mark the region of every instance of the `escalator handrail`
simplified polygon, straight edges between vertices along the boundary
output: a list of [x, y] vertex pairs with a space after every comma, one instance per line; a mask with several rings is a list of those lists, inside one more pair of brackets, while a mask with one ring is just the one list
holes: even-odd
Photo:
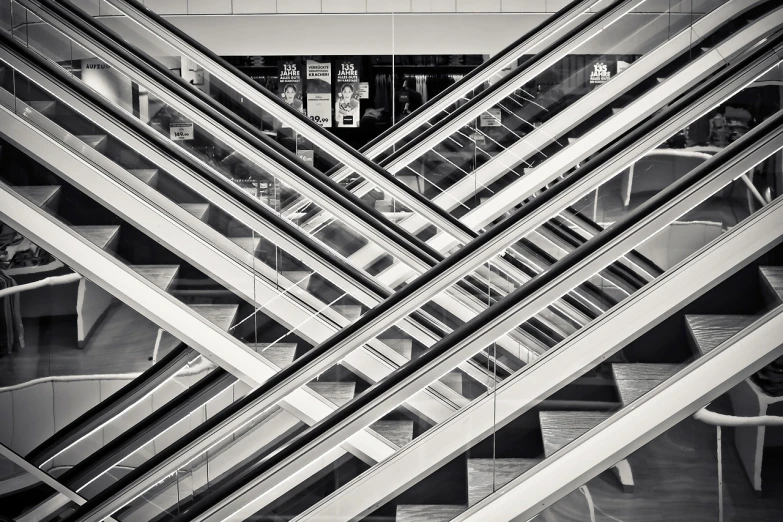
[[[169, 447], [93, 498], [76, 512], [73, 520], [81, 521], [106, 505], [123, 489], [154, 469], [173, 454], [223, 423], [234, 414], [233, 409], [239, 410], [254, 402], [258, 403], [274, 389], [296, 374], [313, 359], [322, 356], [361, 327], [386, 313], [390, 309], [439, 278], [446, 270], [458, 265], [474, 251], [482, 250], [497, 237], [524, 220], [535, 211], [544, 207], [559, 194], [610, 160], [620, 151], [645, 137], [648, 133], [691, 105], [696, 103], [733, 76], [738, 74], [773, 54], [783, 58], [783, 30], [775, 34], [715, 74], [710, 80], [696, 87], [631, 131], [621, 136], [615, 143], [597, 154], [582, 166], [571, 176], [542, 194], [511, 216], [447, 258], [437, 266], [395, 293], [348, 328], [343, 329], [264, 383], [232, 407], [227, 408]], [[396, 371], [410, 372], [415, 359]], [[582, 248], [582, 252], [593, 248], [592, 238]], [[516, 291], [520, 292], [542, 276], [538, 276]], [[508, 302], [508, 297], [499, 303]]]
[[25, 456], [26, 460], [39, 467], [69, 446], [81, 439], [108, 422], [113, 417], [124, 411], [147, 395], [163, 381], [169, 378], [169, 373], [179, 367], [187, 360], [190, 350], [184, 343], [179, 343], [176, 347], [153, 365], [122, 388], [81, 415], [40, 444]]
[[[359, 149], [359, 152], [364, 153], [371, 149], [378, 147], [380, 143], [386, 141], [391, 135], [399, 132], [403, 126], [411, 126], [415, 128], [426, 123], [421, 116], [436, 105], [440, 104], [443, 99], [449, 97], [458, 90], [462, 90], [467, 85], [484, 76], [486, 71], [496, 67], [498, 63], [509, 63], [513, 58], [509, 55], [517, 55], [517, 59], [521, 58], [521, 47], [525, 46], [530, 40], [534, 40], [539, 33], [543, 33], [573, 17], [575, 12], [584, 12], [585, 8], [599, 3], [595, 0], [573, 0], [571, 3], [550, 16], [540, 24], [480, 65], [473, 69], [461, 79], [437, 95], [431, 98], [420, 107]], [[467, 87], [471, 89], [476, 87]]]
[[276, 162], [302, 182], [313, 187], [326, 198], [348, 211], [355, 220], [368, 224], [392, 243], [422, 262], [433, 266], [443, 257], [428, 245], [386, 218], [381, 212], [365, 203], [355, 195], [314, 168], [302, 163], [295, 155], [238, 116], [137, 49], [127, 48], [121, 44], [122, 39], [97, 23], [74, 6], [67, 3], [61, 4], [52, 0], [19, 0], [35, 14], [35, 6], [77, 31], [128, 63], [203, 113], [233, 134]]
[[759, 143], [766, 143], [771, 135], [778, 137], [783, 129], [783, 110], [781, 110], [724, 150], [712, 157], [632, 211], [624, 218], [560, 260], [548, 271], [541, 274], [451, 333], [417, 358], [413, 359], [403, 366], [284, 445], [256, 461], [246, 464], [241, 470], [237, 470], [194, 503], [190, 508], [174, 518], [175, 522], [189, 521], [203, 513], [230, 494], [281, 463], [293, 460], [320, 438], [352, 417], [356, 417], [373, 407], [376, 400], [382, 399], [384, 395], [448, 353], [462, 342], [495, 324], [537, 293], [554, 284], [562, 277], [596, 252], [606, 247], [645, 219], [654, 215], [670, 201], [685, 193], [694, 186], [722, 170], [724, 166], [757, 149]]

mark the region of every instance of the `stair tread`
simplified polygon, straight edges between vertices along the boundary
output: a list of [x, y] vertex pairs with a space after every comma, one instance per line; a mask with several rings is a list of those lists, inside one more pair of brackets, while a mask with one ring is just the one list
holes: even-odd
[[389, 441], [393, 443], [400, 449], [412, 441], [414, 428], [413, 421], [405, 420], [381, 420], [371, 424], [371, 429], [381, 435]]
[[612, 369], [623, 406], [626, 406], [657, 386], [679, 371], [684, 365], [678, 364], [622, 363], [612, 364]]
[[179, 265], [137, 265], [129, 267], [162, 290], [167, 291], [176, 276], [179, 269]]
[[783, 267], [760, 267], [760, 272], [762, 277], [768, 284], [774, 293], [777, 295], [779, 300], [783, 303]]
[[361, 315], [361, 305], [355, 305], [335, 304], [331, 307], [346, 318], [352, 321], [358, 319]]
[[354, 397], [355, 391], [355, 382], [334, 382], [316, 381], [307, 384], [308, 387], [337, 406], [341, 406], [347, 403]]
[[190, 306], [203, 317], [213, 323], [224, 331], [228, 331], [232, 324], [237, 313], [239, 306], [232, 304], [195, 304]]
[[474, 505], [497, 489], [503, 486], [524, 473], [540, 462], [542, 459], [530, 458], [483, 458], [481, 459], [468, 459], [468, 489], [469, 507]]
[[709, 314], [707, 315], [686, 315], [685, 320], [691, 335], [699, 351], [702, 355], [708, 353], [728, 339], [742, 330], [754, 322], [756, 317], [747, 315], [727, 315]]
[[545, 456], [548, 457], [611, 416], [612, 412], [582, 411], [544, 411], [539, 413]]
[[464, 374], [459, 371], [453, 371], [448, 373], [439, 379], [445, 385], [455, 391], [461, 395], [463, 394], [464, 382]]
[[15, 188], [16, 191], [35, 204], [40, 207], [45, 205], [60, 191], [61, 187], [57, 185], [50, 186], [19, 186]]
[[206, 217], [209, 209], [209, 203], [185, 203], [180, 205], [184, 209], [197, 218], [203, 221]]
[[127, 171], [143, 182], [147, 184], [151, 184], [154, 180], [158, 173], [158, 169], [130, 169]]
[[71, 229], [100, 248], [105, 249], [120, 230], [120, 225], [91, 225], [89, 226], [75, 226]]
[[257, 250], [261, 240], [261, 238], [257, 236], [249, 236], [245, 237], [233, 237], [229, 239], [239, 246], [244, 250], [248, 252], [253, 253]]
[[297, 343], [248, 343], [248, 346], [281, 369], [286, 367], [292, 363], [295, 357], [297, 347]]
[[108, 139], [108, 135], [78, 135], [78, 139], [91, 147], [96, 148], [104, 144]]
[[408, 505], [398, 505], [396, 513], [396, 522], [448, 522], [465, 511], [468, 506], [460, 505], [420, 505], [410, 504]]
[[413, 343], [412, 339], [393, 338], [395, 339], [382, 339], [383, 344], [384, 344], [408, 360], [412, 359], [412, 353]]

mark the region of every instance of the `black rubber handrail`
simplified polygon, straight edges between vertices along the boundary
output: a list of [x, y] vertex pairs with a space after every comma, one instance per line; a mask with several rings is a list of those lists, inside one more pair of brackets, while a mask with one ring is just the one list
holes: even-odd
[[352, 193], [321, 172], [303, 163], [291, 152], [237, 115], [185, 81], [139, 50], [125, 47], [122, 38], [98, 23], [75, 6], [50, 0], [25, 0], [24, 4], [36, 5], [47, 13], [121, 58], [206, 115], [233, 134], [249, 144], [280, 165], [294, 177], [314, 188], [331, 201], [348, 211], [356, 221], [367, 223], [392, 243], [421, 261], [434, 266], [441, 255], [424, 242], [409, 234], [397, 224], [390, 221], [378, 210], [368, 205]]
[[[264, 383], [240, 401], [225, 409], [160, 453], [140, 466], [77, 509], [69, 520], [80, 520], [117, 495], [120, 491], [157, 467], [178, 452], [225, 422], [234, 415], [233, 409], [237, 411], [253, 403], [261, 401], [266, 395], [318, 358], [326, 354], [335, 346], [353, 334], [352, 330], [362, 328], [440, 277], [446, 271], [459, 264], [474, 251], [484, 248], [507, 230], [522, 221], [580, 180], [611, 160], [619, 153], [632, 145], [688, 107], [703, 98], [733, 76], [774, 54], [777, 46], [783, 45], [783, 33], [779, 32], [729, 65], [716, 72], [709, 80], [694, 88], [629, 132], [624, 134], [613, 144], [597, 154], [575, 171], [572, 175], [537, 197], [513, 215], [450, 256], [443, 262], [391, 296], [348, 328], [340, 331]], [[407, 375], [415, 371], [413, 364], [431, 351], [432, 347], [420, 357], [411, 361], [390, 375]], [[605, 237], [604, 233], [615, 228], [611, 227], [592, 239], [579, 250], [582, 254], [592, 248], [596, 237]], [[515, 292], [521, 292], [550, 272], [543, 272]], [[496, 313], [499, 308], [509, 301], [508, 297], [482, 314]], [[448, 337], [464, 334], [464, 327], [451, 333]], [[570, 259], [572, 254], [562, 259], [556, 267], [562, 267], [563, 260]], [[230, 490], [221, 489], [223, 495]], [[334, 413], [340, 415], [342, 408]], [[380, 386], [385, 380], [375, 385]]]
[[179, 371], [187, 361], [192, 352], [184, 343], [181, 343], [153, 365], [122, 388], [81, 415], [76, 419], [44, 441], [26, 455], [26, 459], [38, 468], [59, 453], [108, 422], [112, 418], [126, 410]]
[[[251, 89], [261, 94], [287, 113], [307, 126], [311, 131], [332, 142], [341, 148], [343, 152], [362, 164], [376, 175], [397, 186], [397, 188], [405, 192], [407, 196], [428, 207], [442, 219], [448, 222], [457, 229], [465, 233], [468, 229], [461, 222], [439, 206], [433, 204], [421, 194], [411, 189], [381, 167], [325, 129], [316, 124], [272, 93], [260, 85], [238, 69], [214, 53], [156, 13], [140, 3], [136, 0], [122, 0], [135, 9], [200, 53], [204, 55], [240, 79]], [[293, 155], [293, 160], [300, 162], [299, 158]], [[577, 3], [584, 0], [577, 0], [573, 3]]]
[[372, 406], [373, 402], [420, 370], [447, 354], [454, 348], [487, 325], [503, 317], [519, 304], [545, 288], [555, 283], [571, 269], [600, 249], [609, 245], [619, 237], [669, 202], [709, 176], [729, 162], [751, 150], [760, 142], [765, 142], [770, 135], [779, 136], [783, 129], [783, 109], [720, 153], [714, 156], [641, 205], [624, 218], [560, 260], [554, 266], [465, 324], [431, 347], [428, 351], [397, 370], [287, 443], [255, 461], [248, 462], [214, 487], [173, 520], [177, 522], [184, 522], [204, 513], [233, 492], [249, 484], [252, 480], [285, 461], [297, 457], [298, 453], [350, 417]]

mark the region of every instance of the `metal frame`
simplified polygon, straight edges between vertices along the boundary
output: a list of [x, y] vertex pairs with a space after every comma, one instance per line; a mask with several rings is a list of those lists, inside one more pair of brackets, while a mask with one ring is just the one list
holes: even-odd
[[563, 42], [558, 42], [555, 48], [547, 50], [544, 56], [536, 58], [536, 63], [530, 67], [526, 67], [518, 73], [505, 78], [486, 91], [482, 92], [470, 105], [460, 109], [459, 114], [443, 120], [409, 143], [399, 149], [383, 163], [388, 171], [395, 174], [416, 159], [439, 143], [447, 139], [456, 132], [469, 121], [479, 117], [487, 108], [496, 104], [509, 96], [519, 85], [523, 85], [551, 67], [556, 62], [594, 37], [596, 33], [601, 31], [629, 13], [646, 0], [628, 0], [611, 9], [602, 16], [597, 16], [590, 20], [589, 27]]
[[424, 198], [413, 194], [402, 184], [386, 173], [379, 167], [338, 139], [324, 131], [305, 118], [279, 103], [270, 93], [262, 93], [260, 86], [255, 85], [237, 70], [229, 70], [221, 59], [190, 44], [185, 38], [163, 26], [159, 17], [151, 16], [150, 11], [127, 0], [106, 0], [122, 13], [183, 54], [198, 63], [212, 74], [217, 74], [221, 81], [280, 121], [284, 121], [297, 132], [302, 134], [320, 148], [352, 170], [390, 194], [397, 200], [404, 201], [406, 206], [424, 217], [439, 228], [450, 233], [454, 228], [454, 220], [428, 203]]
[[[687, 122], [691, 118], [713, 104], [719, 101], [747, 83], [779, 60], [774, 54], [764, 59], [759, 59], [755, 62], [753, 67], [749, 67], [739, 76], [732, 81], [724, 83], [709, 96], [700, 97], [698, 102], [692, 105], [689, 109], [684, 111], [656, 131], [632, 142], [635, 146], [627, 154], [614, 157], [617, 162], [629, 161], [628, 157], [633, 158], [633, 154], [643, 152], [645, 146], [651, 147], [670, 132], [669, 127], [679, 128], [683, 119]], [[574, 194], [579, 194], [579, 184], [575, 183], [573, 187], [549, 198], [567, 203], [579, 196], [571, 196], [571, 189], [575, 190]], [[609, 176], [625, 167], [621, 165], [612, 164], [596, 169], [590, 176]], [[495, 237], [486, 241], [491, 246], [481, 249], [481, 253], [487, 254], [495, 243]], [[553, 204], [549, 204], [545, 209], [539, 209], [533, 213], [535, 218], [535, 213], [552, 212]], [[550, 215], [537, 217], [533, 228], [550, 217]], [[516, 232], [510, 233], [506, 239], [520, 236], [518, 229]], [[598, 184], [603, 180], [591, 180], [590, 182]], [[458, 264], [464, 270], [465, 263]], [[513, 230], [518, 227], [509, 227]], [[289, 380], [287, 384], [293, 384]]]
[[[79, 505], [83, 505], [86, 501], [86, 499], [65, 486], [45, 472], [34, 466], [13, 451], [0, 443], [0, 455], [6, 458], [14, 464], [18, 466], [36, 479], [55, 490], [56, 494], [45, 501], [49, 505], [54, 505], [56, 509], [62, 507], [72, 501]], [[17, 519], [21, 522], [34, 522], [39, 519], [36, 507], [29, 511]], [[117, 522], [112, 517], [105, 519], [110, 522]]]

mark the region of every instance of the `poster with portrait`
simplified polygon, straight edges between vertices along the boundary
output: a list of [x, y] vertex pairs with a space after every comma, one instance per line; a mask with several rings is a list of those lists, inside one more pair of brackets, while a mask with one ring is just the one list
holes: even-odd
[[335, 91], [335, 118], [338, 127], [359, 127], [360, 115], [359, 88], [359, 77], [358, 60], [340, 60], [337, 64]]
[[302, 90], [302, 78], [300, 65], [294, 61], [283, 61], [278, 63], [278, 73], [279, 79], [278, 88], [278, 92], [284, 101], [299, 112], [304, 113], [304, 108]]
[[310, 120], [319, 125], [327, 128], [332, 126], [332, 83], [331, 83], [332, 71], [331, 62], [323, 62], [316, 60], [307, 60], [306, 70], [307, 90], [306, 101], [307, 99], [307, 115]]

